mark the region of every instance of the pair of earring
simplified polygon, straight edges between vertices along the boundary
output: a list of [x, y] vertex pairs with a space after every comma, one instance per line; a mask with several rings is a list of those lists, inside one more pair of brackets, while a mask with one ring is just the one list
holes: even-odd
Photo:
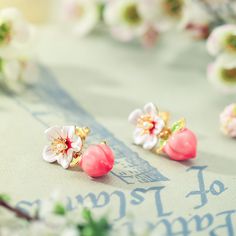
[[65, 169], [72, 167], [80, 166], [83, 171], [92, 177], [99, 177], [105, 175], [110, 172], [113, 167], [114, 163], [114, 155], [111, 149], [105, 142], [98, 144], [91, 145], [87, 148], [85, 148], [85, 141], [87, 137], [90, 132], [90, 129], [86, 127], [66, 126], [55, 126], [46, 130], [45, 133], [49, 141], [49, 145], [45, 146], [43, 153], [43, 159], [48, 162], [56, 162], [62, 166]]
[[[129, 116], [128, 121], [136, 126], [133, 135], [134, 143], [143, 147], [144, 149], [151, 150], [158, 154], [164, 154], [168, 156], [173, 160], [181, 161], [196, 157], [197, 147], [197, 139], [194, 133], [190, 129], [186, 128], [185, 119], [181, 119], [169, 126], [169, 113], [165, 112], [159, 112], [156, 106], [153, 103], [149, 103], [144, 106], [143, 110], [139, 109], [134, 110]], [[87, 148], [85, 148], [85, 141], [90, 131], [88, 127], [84, 128], [73, 126], [55, 126], [46, 130], [45, 133], [50, 143], [43, 149], [43, 159], [48, 162], [56, 162], [66, 169], [70, 167], [80, 166], [82, 170], [92, 177], [99, 177], [107, 174], [112, 170], [114, 163], [114, 155], [110, 147], [105, 143], [91, 145]]]

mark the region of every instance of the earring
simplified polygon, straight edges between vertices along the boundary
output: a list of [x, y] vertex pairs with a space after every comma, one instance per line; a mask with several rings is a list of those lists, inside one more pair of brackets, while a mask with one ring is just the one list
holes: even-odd
[[105, 143], [91, 145], [84, 151], [85, 141], [90, 131], [90, 129], [86, 127], [84, 128], [73, 126], [54, 126], [44, 131], [49, 141], [49, 145], [45, 146], [43, 150], [43, 159], [48, 162], [56, 162], [61, 165], [65, 169], [70, 167], [81, 166], [82, 170], [92, 177], [100, 177], [107, 174], [112, 170], [114, 163], [114, 155], [112, 151], [109, 146]]
[[220, 115], [220, 128], [223, 134], [227, 136], [232, 138], [236, 138], [236, 102], [225, 107], [223, 111]]
[[158, 154], [165, 154], [174, 160], [179, 161], [185, 160], [196, 157], [197, 147], [197, 139], [194, 133], [190, 129], [186, 128], [185, 119], [182, 119], [169, 126], [169, 119], [170, 115], [166, 112], [159, 112], [156, 106], [152, 103], [149, 103], [144, 106], [143, 110], [139, 109], [134, 110], [129, 116], [128, 119], [130, 123], [136, 126], [133, 135], [133, 139], [135, 144], [143, 147], [144, 149], [151, 150]]

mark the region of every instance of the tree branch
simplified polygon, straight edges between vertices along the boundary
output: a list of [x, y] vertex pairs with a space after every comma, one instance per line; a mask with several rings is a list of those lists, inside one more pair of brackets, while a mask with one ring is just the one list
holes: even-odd
[[0, 200], [0, 207], [2, 207], [14, 213], [15, 213], [16, 216], [22, 219], [26, 220], [30, 222], [33, 221], [38, 220], [38, 217], [33, 217], [29, 215], [21, 210], [17, 208], [13, 207], [5, 201], [1, 199]]

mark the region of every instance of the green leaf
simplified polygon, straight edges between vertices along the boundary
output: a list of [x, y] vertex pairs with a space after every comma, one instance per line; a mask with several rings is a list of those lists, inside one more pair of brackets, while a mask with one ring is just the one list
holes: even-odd
[[0, 200], [2, 201], [9, 202], [10, 200], [10, 199], [9, 195], [5, 194], [0, 194]]
[[110, 226], [107, 219], [104, 217], [100, 218], [102, 219], [95, 220], [92, 215], [91, 211], [87, 209], [84, 209], [82, 213], [83, 216], [86, 221], [84, 224], [80, 224], [76, 227], [80, 230], [80, 235], [83, 236], [108, 236], [108, 234], [110, 230], [111, 227]]
[[184, 128], [185, 126], [185, 119], [183, 119], [185, 118], [181, 119], [173, 124], [171, 129], [172, 133], [176, 132]]
[[5, 23], [5, 22], [1, 24], [0, 25], [0, 44], [6, 43], [5, 42], [9, 36], [11, 28], [9, 23]]
[[91, 212], [89, 211], [91, 210], [89, 210], [85, 208], [85, 210], [84, 208], [82, 214], [84, 219], [89, 222], [93, 221]]
[[163, 139], [159, 139], [158, 152], [162, 152], [163, 147], [164, 147], [168, 140]]
[[2, 69], [3, 65], [3, 60], [4, 59], [0, 58], [0, 72], [1, 72], [3, 68]]
[[53, 212], [58, 215], [65, 215], [66, 214], [66, 210], [63, 204], [61, 203], [57, 203], [54, 205], [54, 209]]
[[102, 18], [104, 18], [103, 14], [104, 15], [105, 4], [103, 3], [99, 3], [98, 6], [99, 17], [100, 21], [101, 21], [105, 20]]

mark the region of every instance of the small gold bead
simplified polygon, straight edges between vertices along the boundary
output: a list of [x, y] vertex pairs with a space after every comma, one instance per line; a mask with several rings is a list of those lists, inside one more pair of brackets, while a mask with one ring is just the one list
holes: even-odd
[[164, 128], [159, 135], [159, 139], [160, 138], [165, 140], [168, 139], [172, 132], [171, 131], [169, 128]]

